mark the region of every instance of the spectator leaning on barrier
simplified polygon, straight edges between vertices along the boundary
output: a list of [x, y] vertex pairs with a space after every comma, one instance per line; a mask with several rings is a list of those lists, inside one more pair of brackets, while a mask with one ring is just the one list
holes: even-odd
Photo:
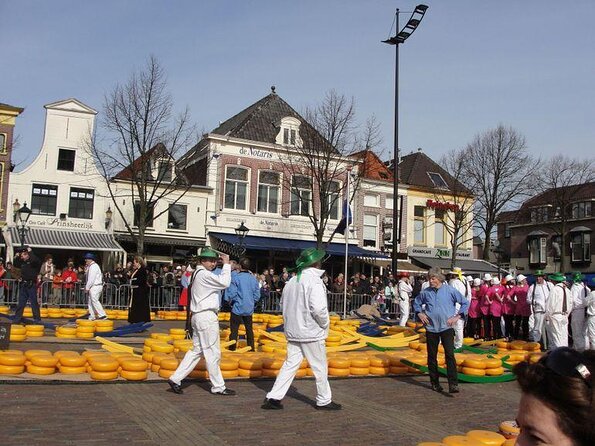
[[20, 268], [21, 274], [19, 285], [19, 298], [18, 303], [12, 323], [20, 323], [28, 300], [31, 305], [34, 319], [36, 322], [41, 321], [40, 310], [36, 294], [36, 286], [40, 265], [40, 261], [37, 256], [33, 253], [30, 247], [22, 247], [14, 258], [14, 263], [15, 267]]
[[5, 285], [4, 278], [5, 280], [7, 272], [5, 268], [3, 262], [0, 258], [0, 304], [3, 304], [5, 300], [5, 292], [4, 294]]

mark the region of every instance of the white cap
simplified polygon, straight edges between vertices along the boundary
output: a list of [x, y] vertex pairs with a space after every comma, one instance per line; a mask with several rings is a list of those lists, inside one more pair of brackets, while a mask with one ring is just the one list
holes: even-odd
[[519, 283], [520, 282], [527, 279], [527, 277], [522, 274], [519, 274], [516, 279]]
[[182, 269], [181, 266], [178, 265], [176, 268], [176, 270], [181, 270]]
[[489, 273], [485, 273], [483, 279], [484, 281], [488, 281], [492, 280], [492, 276]]
[[472, 282], [474, 280], [472, 276], [471, 277], [470, 275], [466, 277], [466, 279], [468, 282]]
[[481, 285], [481, 280], [480, 278], [477, 278], [473, 279], [473, 286], [475, 286], [476, 287]]
[[507, 282], [512, 280], [516, 280], [513, 278], [515, 277], [510, 274], [508, 274], [507, 276], [506, 274], [505, 281]]
[[499, 285], [500, 283], [500, 279], [496, 277], [493, 277], [491, 280], [492, 285]]

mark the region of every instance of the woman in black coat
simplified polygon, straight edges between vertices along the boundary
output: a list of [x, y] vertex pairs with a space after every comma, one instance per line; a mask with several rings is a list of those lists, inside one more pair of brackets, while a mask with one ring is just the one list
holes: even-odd
[[130, 278], [130, 282], [132, 294], [131, 296], [128, 320], [129, 323], [148, 322], [151, 320], [150, 311], [149, 292], [147, 271], [141, 256], [135, 256], [133, 260], [132, 270]]

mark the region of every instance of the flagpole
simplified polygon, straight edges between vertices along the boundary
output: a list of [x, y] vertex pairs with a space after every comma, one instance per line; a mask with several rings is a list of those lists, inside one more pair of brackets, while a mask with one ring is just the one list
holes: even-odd
[[344, 276], [343, 317], [344, 319], [346, 317], [347, 309], [347, 303], [348, 263], [348, 245], [351, 222], [350, 219], [350, 192], [351, 170], [351, 166], [347, 170], [347, 181], [346, 194], [347, 198], [346, 215], [345, 214], [346, 222], [346, 227], [344, 235], [345, 241], [345, 248], [344, 271]]

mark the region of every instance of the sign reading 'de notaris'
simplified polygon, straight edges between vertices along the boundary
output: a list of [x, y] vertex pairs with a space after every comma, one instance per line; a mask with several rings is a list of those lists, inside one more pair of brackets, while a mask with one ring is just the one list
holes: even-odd
[[269, 159], [273, 159], [274, 156], [273, 153], [265, 150], [258, 149], [251, 147], [241, 147], [239, 150], [239, 154], [245, 156], [247, 156], [256, 158]]
[[[408, 255], [411, 256], [423, 257], [446, 258], [451, 258], [451, 249], [434, 248], [414, 247], [410, 246], [408, 249]], [[463, 251], [459, 249], [456, 253], [456, 259], [472, 259], [472, 252], [467, 250]]]

